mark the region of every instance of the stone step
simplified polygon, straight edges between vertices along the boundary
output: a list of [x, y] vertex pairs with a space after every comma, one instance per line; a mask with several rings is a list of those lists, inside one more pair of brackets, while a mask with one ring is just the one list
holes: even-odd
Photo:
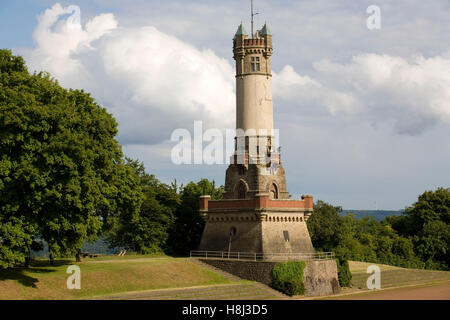
[[[450, 279], [450, 276], [434, 275], [430, 275], [410, 274], [388, 275], [382, 274], [381, 272], [381, 277], [384, 279]], [[352, 279], [366, 279], [371, 275], [369, 274], [364, 274], [366, 275], [352, 276]]]
[[[387, 280], [400, 280], [407, 279], [405, 280], [412, 279], [418, 280], [427, 279], [449, 279], [450, 281], [450, 277], [430, 276], [418, 276], [404, 275], [396, 277], [388, 277], [381, 275], [381, 278]], [[359, 280], [360, 281], [366, 280], [370, 275], [364, 275], [366, 276], [356, 277], [352, 277], [352, 280], [357, 281]]]
[[180, 289], [168, 290], [156, 290], [131, 293], [100, 298], [101, 299], [141, 300], [223, 300], [236, 300], [241, 299], [250, 300], [277, 299], [280, 297], [270, 290], [267, 290], [259, 285], [260, 284], [249, 284], [221, 285], [215, 286]]
[[178, 297], [183, 299], [186, 298], [200, 298], [204, 296], [215, 296], [228, 295], [232, 294], [234, 295], [238, 295], [255, 294], [254, 286], [249, 287], [245, 286], [245, 287], [238, 286], [235, 288], [214, 288], [208, 289], [184, 290], [180, 290], [176, 292], [169, 292], [158, 294], [154, 294], [150, 296], [157, 298], [164, 298], [169, 296], [176, 298]]
[[[386, 271], [381, 271], [381, 286], [384, 288], [409, 285], [430, 283], [430, 282], [450, 280], [450, 272], [441, 271], [419, 270], [390, 270]], [[352, 274], [352, 286], [357, 287], [363, 288], [366, 286], [366, 282], [370, 274], [364, 273]]]
[[[389, 273], [385, 272], [381, 272], [381, 277], [385, 279], [399, 279], [406, 278], [413, 279], [411, 278], [418, 279], [439, 279], [437, 278], [446, 279], [450, 279], [450, 273], [446, 274], [447, 273], [437, 273], [415, 272], [411, 272], [403, 271], [401, 272]], [[352, 275], [353, 280], [354, 279], [367, 279], [367, 277], [371, 275], [369, 274], [366, 273], [362, 274], [358, 274]]]
[[[450, 280], [450, 272], [442, 271], [422, 270], [412, 269], [406, 270], [401, 269], [399, 270], [391, 270], [381, 271], [381, 284], [382, 288], [387, 288], [391, 287], [411, 285], [418, 284], [423, 284], [437, 281], [441, 281]], [[360, 273], [352, 274], [352, 286], [360, 288], [365, 288], [367, 280], [370, 274], [361, 272]]]

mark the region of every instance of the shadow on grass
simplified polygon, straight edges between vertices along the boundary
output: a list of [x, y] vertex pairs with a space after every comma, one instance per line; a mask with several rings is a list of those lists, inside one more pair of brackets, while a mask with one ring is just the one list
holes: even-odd
[[74, 262], [70, 260], [56, 260], [53, 266], [50, 266], [49, 261], [39, 260], [33, 260], [30, 264], [32, 268], [17, 267], [0, 270], [0, 281], [13, 280], [17, 281], [21, 284], [28, 287], [37, 288], [36, 284], [39, 280], [28, 274], [45, 274], [57, 271], [55, 269], [47, 268], [45, 267], [55, 267], [63, 265], [68, 265]]
[[32, 260], [30, 264], [33, 267], [56, 267], [66, 265], [70, 265], [74, 264], [74, 260], [66, 259], [60, 259], [54, 260], [54, 264], [52, 265], [50, 265], [49, 260], [46, 260], [40, 259], [38, 260]]
[[[36, 288], [36, 284], [39, 280], [38, 279], [33, 277], [26, 274], [24, 273], [29, 269], [16, 267], [15, 268], [11, 268], [4, 270], [3, 269], [0, 273], [0, 281], [9, 280], [13, 280], [17, 281], [21, 284], [28, 287]], [[33, 269], [33, 272], [42, 273], [46, 273], [54, 271], [55, 270], [47, 269]]]

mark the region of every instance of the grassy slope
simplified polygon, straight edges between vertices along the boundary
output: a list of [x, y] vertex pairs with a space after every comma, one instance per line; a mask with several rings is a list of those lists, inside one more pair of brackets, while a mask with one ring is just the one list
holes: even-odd
[[57, 266], [50, 267], [45, 261], [35, 262], [30, 269], [19, 268], [0, 270], [0, 300], [7, 299], [81, 299], [101, 295], [132, 291], [166, 288], [188, 287], [193, 286], [231, 283], [229, 280], [215, 273], [190, 262], [184, 258], [172, 258], [168, 257], [148, 258], [142, 256], [138, 259], [129, 259], [132, 257], [126, 257], [119, 259], [115, 257], [108, 261], [103, 259], [98, 261], [94, 259], [87, 259], [78, 264], [81, 269], [81, 290], [67, 290], [66, 281], [69, 275], [65, 272], [69, 265], [74, 264], [74, 261], [66, 260], [57, 260]]

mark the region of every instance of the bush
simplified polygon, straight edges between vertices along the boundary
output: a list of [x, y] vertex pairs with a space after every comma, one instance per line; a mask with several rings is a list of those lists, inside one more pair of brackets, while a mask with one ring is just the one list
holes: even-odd
[[336, 260], [338, 275], [339, 286], [342, 287], [350, 287], [351, 285], [352, 274], [351, 274], [348, 262], [347, 260], [339, 258], [336, 259]]
[[304, 269], [306, 266], [306, 262], [287, 262], [285, 263], [279, 263], [275, 265], [272, 272], [273, 274], [273, 278], [272, 287], [290, 296], [295, 295], [301, 295], [305, 293], [304, 278]]

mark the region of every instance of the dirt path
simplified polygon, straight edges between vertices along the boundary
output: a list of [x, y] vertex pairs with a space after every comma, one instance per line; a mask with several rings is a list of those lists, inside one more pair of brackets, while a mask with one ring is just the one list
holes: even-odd
[[450, 300], [450, 282], [445, 282], [447, 283], [440, 284], [409, 287], [382, 290], [380, 291], [359, 293], [357, 294], [352, 294], [334, 297], [330, 297], [327, 299], [352, 300]]

